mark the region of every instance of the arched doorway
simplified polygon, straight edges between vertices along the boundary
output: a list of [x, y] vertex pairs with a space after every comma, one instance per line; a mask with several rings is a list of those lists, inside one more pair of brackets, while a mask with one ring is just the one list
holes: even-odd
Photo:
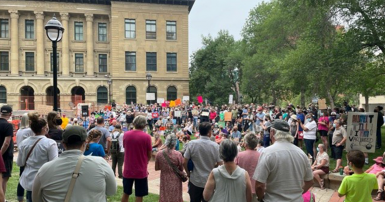
[[136, 98], [136, 88], [133, 86], [128, 86], [126, 89], [126, 104], [128, 105], [135, 104], [137, 103]]
[[71, 93], [71, 99], [73, 104], [74, 102], [74, 106], [77, 106], [78, 103], [84, 103], [85, 101], [85, 92], [84, 88], [83, 88], [79, 86], [76, 86], [72, 88]]
[[23, 110], [33, 110], [35, 109], [34, 104], [34, 91], [32, 87], [28, 86], [23, 86], [20, 90], [20, 109]]
[[108, 91], [106, 87], [104, 86], [102, 86], [98, 88], [97, 91], [97, 103], [100, 104], [107, 104], [109, 99], [108, 96]]
[[[48, 105], [53, 106], [53, 94], [54, 96], [53, 90], [54, 90], [53, 86], [51, 86], [47, 88], [46, 91], [46, 105]], [[60, 91], [58, 88], [57, 90], [58, 98], [57, 96], [58, 102], [58, 108], [60, 108]]]
[[155, 86], [151, 86], [147, 88], [147, 92], [150, 93], [154, 93], [155, 95], [155, 100], [148, 100], [147, 103], [148, 105], [153, 104], [155, 104], [157, 100], [157, 88]]
[[167, 88], [167, 100], [169, 101], [178, 99], [177, 98], [177, 91], [176, 87], [172, 86], [171, 86]]

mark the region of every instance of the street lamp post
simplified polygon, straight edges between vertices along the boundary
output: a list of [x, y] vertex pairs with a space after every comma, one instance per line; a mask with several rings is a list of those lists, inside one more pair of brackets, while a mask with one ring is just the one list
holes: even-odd
[[58, 107], [57, 92], [58, 94], [57, 85], [57, 42], [59, 42], [62, 38], [64, 32], [64, 28], [63, 28], [61, 23], [57, 20], [55, 16], [53, 16], [53, 18], [46, 23], [45, 27], [46, 33], [48, 38], [52, 41], [53, 55], [53, 106], [53, 111], [58, 111]]
[[[146, 78], [148, 82], [147, 94], [148, 93], [150, 93], [150, 82], [152, 78], [152, 75], [149, 73], [146, 74]], [[151, 104], [151, 100], [149, 103]]]
[[111, 87], [112, 81], [110, 77], [109, 80], [107, 82], [109, 86], [109, 101], [112, 106], [111, 93]]

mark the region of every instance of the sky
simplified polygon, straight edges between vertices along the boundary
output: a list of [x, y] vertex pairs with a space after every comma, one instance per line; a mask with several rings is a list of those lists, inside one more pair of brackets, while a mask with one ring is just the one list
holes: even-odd
[[[237, 40], [241, 38], [241, 32], [244, 25], [251, 9], [255, 7], [264, 0], [196, 0], [194, 5], [189, 15], [189, 51], [190, 57], [193, 52], [199, 50], [202, 46], [202, 36], [208, 36], [209, 34], [213, 37], [216, 37], [218, 32], [221, 30], [228, 30], [231, 35]], [[263, 1], [267, 2], [270, 0], [265, 0]]]

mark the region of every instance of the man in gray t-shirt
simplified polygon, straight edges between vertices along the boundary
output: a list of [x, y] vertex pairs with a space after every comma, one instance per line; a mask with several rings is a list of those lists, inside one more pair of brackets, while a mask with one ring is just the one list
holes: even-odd
[[288, 123], [282, 120], [276, 120], [272, 123], [271, 130], [275, 130], [275, 137], [276, 141], [273, 145], [266, 148], [264, 150], [261, 154], [256, 168], [253, 177], [255, 181], [255, 187], [258, 198], [260, 200], [264, 199], [265, 202], [290, 201], [293, 202], [303, 202], [302, 194], [308, 190], [313, 184], [313, 176], [311, 166], [305, 153], [296, 146], [291, 143], [294, 139], [289, 132], [290, 129]]
[[105, 150], [106, 154], [109, 154], [111, 145], [111, 139], [112, 141], [111, 135], [108, 130], [104, 127], [104, 118], [102, 117], [98, 117], [96, 121], [97, 123], [97, 125], [90, 131], [95, 130], [99, 130], [102, 134], [102, 136], [99, 141], [99, 144], [102, 145]]

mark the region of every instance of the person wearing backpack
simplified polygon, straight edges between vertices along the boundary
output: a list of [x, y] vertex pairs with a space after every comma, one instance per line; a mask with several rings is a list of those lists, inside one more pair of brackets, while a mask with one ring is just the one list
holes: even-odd
[[115, 128], [112, 132], [112, 142], [110, 150], [111, 154], [112, 162], [112, 169], [115, 175], [116, 167], [117, 163], [118, 165], [118, 176], [121, 180], [123, 178], [122, 169], [123, 164], [124, 160], [124, 156], [123, 139], [123, 132], [121, 128], [121, 125], [117, 124], [116, 123]]

